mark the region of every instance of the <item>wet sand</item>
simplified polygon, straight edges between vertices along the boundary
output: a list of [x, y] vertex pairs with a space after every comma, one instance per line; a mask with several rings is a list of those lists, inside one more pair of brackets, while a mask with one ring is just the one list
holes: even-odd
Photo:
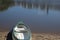
[[[60, 40], [60, 35], [48, 33], [32, 33], [32, 40]], [[6, 40], [6, 35], [7, 37], [8, 32], [0, 32], [0, 40]]]

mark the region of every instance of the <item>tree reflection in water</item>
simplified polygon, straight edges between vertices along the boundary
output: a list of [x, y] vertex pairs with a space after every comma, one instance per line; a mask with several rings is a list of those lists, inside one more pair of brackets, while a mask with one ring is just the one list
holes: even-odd
[[[58, 3], [56, 1], [54, 2], [54, 1], [47, 1], [47, 0], [46, 1], [43, 1], [41, 0], [41, 1], [37, 1], [38, 0], [32, 1], [32, 0], [28, 0], [28, 1], [27, 0], [23, 0], [21, 1], [21, 0], [0, 0], [0, 11], [2, 11], [8, 9], [9, 6], [11, 6], [11, 5], [19, 5], [20, 6], [20, 3], [22, 7], [24, 7], [24, 8], [29, 8], [30, 9], [34, 8], [34, 9], [40, 8], [41, 10], [47, 9], [47, 13], [48, 13], [48, 10], [50, 8], [50, 9], [54, 9], [55, 10], [56, 9], [56, 10], [60, 10], [60, 3]], [[13, 1], [13, 2], [12, 1]], [[56, 2], [56, 3], [55, 2]], [[16, 3], [16, 4], [15, 3]]]
[[8, 9], [9, 5], [10, 6], [12, 2], [12, 0], [0, 0], [0, 11], [2, 11]]

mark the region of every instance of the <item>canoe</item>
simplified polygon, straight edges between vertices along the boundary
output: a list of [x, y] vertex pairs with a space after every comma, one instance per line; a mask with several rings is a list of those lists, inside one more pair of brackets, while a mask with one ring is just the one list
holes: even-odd
[[30, 28], [23, 23], [24, 22], [19, 22], [13, 29], [12, 36], [13, 40], [31, 40], [32, 37]]

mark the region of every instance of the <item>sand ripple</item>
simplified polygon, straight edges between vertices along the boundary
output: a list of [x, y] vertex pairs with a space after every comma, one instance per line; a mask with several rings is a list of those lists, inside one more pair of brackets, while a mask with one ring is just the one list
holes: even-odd
[[[32, 40], [60, 40], [60, 35], [53, 34], [45, 33], [32, 33]], [[0, 32], [0, 40], [6, 40], [6, 37], [8, 32]]]

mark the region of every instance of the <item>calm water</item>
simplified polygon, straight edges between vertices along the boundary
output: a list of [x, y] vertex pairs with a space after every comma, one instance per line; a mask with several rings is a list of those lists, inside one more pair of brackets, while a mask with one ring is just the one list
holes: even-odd
[[[54, 1], [53, 2], [52, 1], [49, 3], [49, 1], [46, 2], [45, 1], [38, 1], [38, 0], [35, 0], [35, 1], [34, 0], [32, 1], [32, 0], [30, 1], [30, 0], [27, 0], [25, 1], [25, 0], [24, 1], [20, 1], [19, 0], [17, 1], [17, 0], [14, 0], [13, 2], [10, 2], [10, 3], [4, 3], [0, 5], [0, 31], [11, 30], [12, 27], [14, 27], [18, 21], [19, 22], [20, 20], [24, 21], [25, 24], [27, 24], [31, 29], [32, 32], [60, 32], [60, 3], [59, 3], [60, 1], [58, 3], [55, 4], [56, 1], [55, 2]], [[37, 1], [37, 2], [36, 2]], [[1, 2], [0, 3], [1, 3]]]

